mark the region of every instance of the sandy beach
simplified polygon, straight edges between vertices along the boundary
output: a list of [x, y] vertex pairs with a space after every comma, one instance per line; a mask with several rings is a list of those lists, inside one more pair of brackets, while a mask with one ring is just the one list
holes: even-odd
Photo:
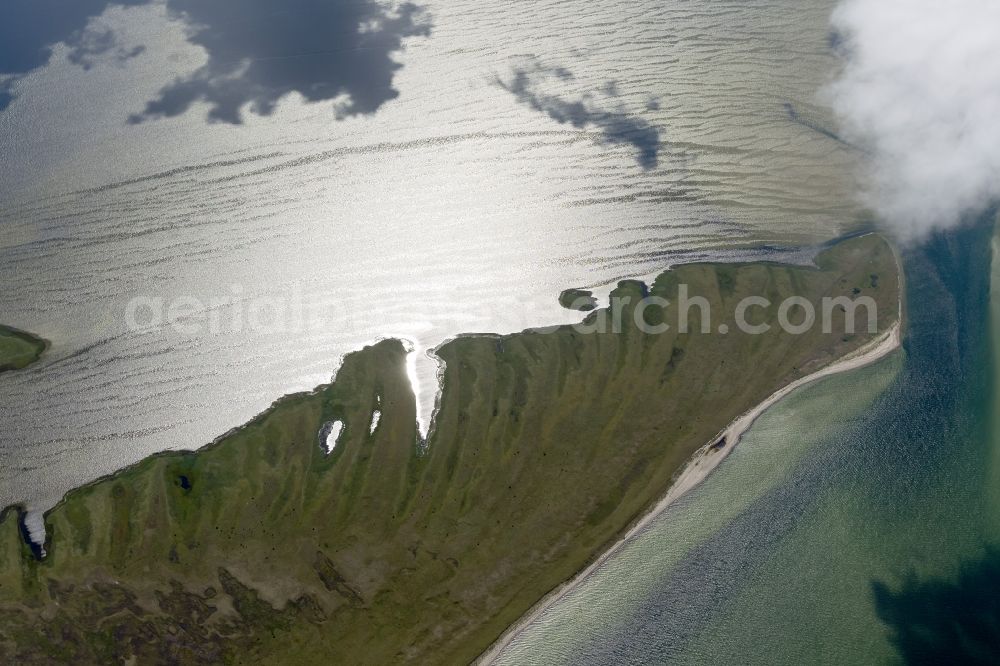
[[889, 331], [863, 347], [814, 373], [788, 384], [739, 417], [695, 453], [676, 477], [665, 495], [615, 543], [578, 574], [551, 592], [505, 632], [475, 663], [484, 665], [492, 663], [523, 629], [531, 624], [556, 602], [568, 594], [583, 582], [629, 540], [644, 529], [678, 499], [704, 481], [731, 452], [756, 420], [772, 406], [797, 389], [828, 376], [864, 367], [882, 359], [900, 347], [902, 324], [898, 320]]

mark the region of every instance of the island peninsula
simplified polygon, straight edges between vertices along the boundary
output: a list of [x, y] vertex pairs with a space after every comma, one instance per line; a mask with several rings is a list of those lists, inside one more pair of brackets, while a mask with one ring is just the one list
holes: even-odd
[[[622, 281], [611, 295], [624, 303], [621, 330], [600, 326], [611, 307], [581, 315], [585, 324], [506, 335], [467, 335], [450, 340], [435, 351], [443, 363], [442, 390], [430, 436], [420, 437], [403, 343], [386, 339], [347, 356], [332, 384], [281, 399], [253, 421], [198, 450], [162, 453], [70, 493], [45, 516], [45, 549], [25, 540], [22, 509], [13, 506], [0, 521], [0, 661], [7, 663], [469, 663], [538, 603], [593, 562], [664, 500], [691, 465], [730, 445], [735, 426], [777, 394], [898, 333], [901, 277], [892, 248], [878, 235], [865, 235], [827, 247], [810, 267], [765, 263], [683, 265], [664, 272], [651, 284]], [[721, 325], [747, 296], [763, 296], [775, 304], [792, 295], [807, 299], [868, 297], [878, 304], [876, 333], [859, 324], [856, 334], [843, 334], [845, 311], [834, 309], [831, 335], [818, 326], [795, 335], [773, 325], [765, 334], [722, 333]], [[700, 333], [694, 308], [691, 331], [646, 332], [666, 319], [667, 306], [634, 311], [647, 295], [676, 303], [681, 285], [708, 301], [719, 316], [710, 332]], [[757, 315], [772, 322], [774, 311], [761, 308]], [[197, 449], [201, 442], [178, 442], [178, 447]]]

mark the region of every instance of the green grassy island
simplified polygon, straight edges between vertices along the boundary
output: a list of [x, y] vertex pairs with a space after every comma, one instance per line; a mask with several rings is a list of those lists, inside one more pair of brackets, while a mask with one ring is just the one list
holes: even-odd
[[0, 372], [22, 369], [38, 360], [47, 347], [47, 342], [28, 333], [0, 325]]
[[588, 290], [573, 288], [562, 291], [559, 297], [559, 302], [564, 308], [586, 312], [596, 309], [597, 305], [597, 301], [592, 292]]
[[[899, 273], [892, 249], [881, 237], [869, 235], [840, 242], [819, 255], [817, 269], [764, 263], [686, 265], [664, 272], [652, 285], [623, 281], [612, 295], [639, 299], [647, 292], [676, 302], [680, 283], [712, 303], [713, 333], [700, 334], [697, 307], [690, 312], [693, 332], [642, 333], [626, 305], [623, 330], [587, 333], [571, 326], [499, 336], [478, 335], [455, 338], [437, 351], [445, 366], [436, 425], [426, 444], [418, 437], [414, 398], [405, 370], [406, 351], [400, 341], [386, 340], [347, 356], [333, 384], [281, 399], [250, 423], [198, 451], [160, 454], [71, 493], [46, 516], [46, 558], [39, 560], [21, 535], [20, 509], [11, 508], [0, 522], [0, 660], [4, 663], [269, 663], [302, 664], [468, 663], [544, 596], [586, 566], [662, 497], [687, 459], [735, 419], [780, 389], [887, 333], [899, 318]], [[714, 329], [750, 294], [775, 302], [796, 294], [818, 304], [823, 296], [871, 296], [878, 304], [879, 334], [869, 334], [862, 316], [857, 335], [843, 335], [843, 311], [834, 310], [833, 335], [814, 329], [796, 336], [775, 327], [764, 335], [720, 334]], [[649, 323], [669, 320], [670, 307], [645, 310]], [[595, 327], [610, 311], [591, 311], [584, 321]], [[322, 441], [331, 430], [340, 434], [330, 454]], [[777, 305], [756, 315], [776, 322]]]

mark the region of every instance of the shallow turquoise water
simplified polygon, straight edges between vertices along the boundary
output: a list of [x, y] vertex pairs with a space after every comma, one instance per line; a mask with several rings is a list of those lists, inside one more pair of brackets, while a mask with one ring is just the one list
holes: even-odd
[[988, 548], [998, 536], [995, 449], [991, 428], [993, 374], [989, 331], [992, 216], [985, 216], [973, 226], [936, 237], [906, 252], [908, 328], [903, 350], [875, 366], [833, 378], [799, 391], [763, 417], [720, 470], [518, 638], [503, 655], [501, 663], [883, 663], [901, 660], [916, 663], [947, 663], [974, 655], [991, 661], [996, 656], [998, 556]]

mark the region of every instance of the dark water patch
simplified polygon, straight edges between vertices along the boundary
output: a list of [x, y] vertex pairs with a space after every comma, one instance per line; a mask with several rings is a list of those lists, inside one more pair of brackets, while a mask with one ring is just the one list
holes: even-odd
[[210, 105], [209, 120], [240, 124], [242, 108], [248, 103], [256, 114], [271, 115], [280, 99], [295, 92], [310, 102], [330, 101], [345, 95], [349, 99], [336, 107], [338, 117], [374, 113], [382, 104], [399, 96], [392, 83], [396, 71], [402, 67], [391, 55], [400, 50], [405, 37], [430, 35], [430, 24], [419, 6], [405, 2], [394, 12], [371, 0], [353, 0], [319, 3], [309, 0], [290, 0], [277, 5], [269, 1], [209, 2], [202, 0], [168, 0], [168, 9], [184, 17], [193, 28], [189, 40], [208, 51], [208, 63], [167, 86], [131, 122], [184, 113], [196, 102], [203, 101]]
[[9, 0], [0, 5], [0, 112], [13, 101], [14, 95], [7, 82], [3, 82], [3, 74], [14, 80], [48, 64], [55, 43], [65, 42], [71, 47], [71, 58], [75, 57], [81, 62], [90, 62], [91, 58], [115, 47], [114, 36], [109, 34], [98, 38], [88, 35], [84, 29], [89, 21], [112, 6], [133, 6], [143, 4], [150, 0], [74, 0], [70, 2], [63, 0]]
[[[660, 144], [660, 131], [647, 121], [620, 108], [611, 108], [588, 94], [575, 99], [537, 90], [546, 77], [564, 81], [574, 78], [572, 73], [561, 67], [549, 67], [536, 62], [528, 66], [515, 68], [511, 79], [507, 81], [498, 78], [497, 83], [522, 103], [537, 111], [544, 113], [560, 124], [567, 124], [580, 129], [594, 127], [600, 131], [603, 143], [610, 145], [631, 145], [638, 151], [637, 160], [642, 168], [648, 170], [657, 167]], [[601, 90], [607, 98], [617, 96], [617, 87], [606, 83]]]
[[[171, 14], [189, 24], [188, 40], [208, 52], [207, 64], [167, 85], [131, 122], [182, 114], [199, 100], [210, 104], [209, 120], [240, 124], [243, 106], [249, 105], [256, 114], [270, 115], [281, 98], [296, 92], [309, 102], [340, 100], [336, 107], [338, 117], [374, 113], [382, 104], [399, 96], [392, 80], [402, 65], [393, 58], [406, 37], [430, 35], [430, 21], [419, 6], [407, 2], [392, 10], [373, 0], [348, 0], [320, 3], [309, 0], [291, 0], [278, 4], [264, 0], [167, 0], [166, 5]], [[88, 29], [88, 23], [109, 8], [151, 4], [151, 0], [13, 0], [0, 6], [0, 112], [14, 100], [11, 83], [49, 63], [55, 44], [65, 43], [70, 47], [69, 60], [88, 70], [99, 57], [111, 56], [121, 61], [142, 54], [144, 46], [122, 47], [113, 31]]]
[[[619, 624], [576, 645], [572, 657], [577, 664], [683, 662], [691, 656], [686, 652], [707, 628], [740, 636], [740, 626], [730, 632], [715, 625], [736, 597], [752, 593], [761, 605], [781, 605], [783, 590], [798, 589], [806, 566], [776, 572], [768, 563], [793, 532], [812, 529], [805, 519], [816, 514], [833, 491], [848, 487], [857, 507], [878, 519], [857, 515], [858, 524], [915, 524], [929, 519], [940, 523], [940, 549], [967, 529], [969, 507], [981, 504], [983, 489], [956, 468], [983, 468], [984, 443], [989, 441], [992, 368], [988, 335], [990, 248], [994, 215], [993, 211], [966, 227], [939, 233], [906, 252], [903, 259], [907, 277], [908, 328], [904, 343], [907, 361], [891, 385], [856, 422], [848, 424], [812, 451], [786, 483], [771, 490], [688, 555], [669, 574], [633, 603]], [[714, 663], [738, 663], [752, 647], [736, 642], [712, 642], [714, 653], [697, 655]], [[963, 487], [953, 488], [947, 506], [930, 506], [926, 492], [957, 477], [967, 479]], [[808, 538], [826, 551], [833, 547], [819, 522]], [[887, 544], [877, 568], [893, 571], [891, 544]], [[976, 575], [978, 580], [1000, 571], [1000, 566], [988, 566]], [[818, 588], [813, 593], [836, 599], [839, 591]], [[800, 617], [797, 626], [823, 622], [823, 618]], [[883, 608], [894, 599], [878, 588]], [[835, 633], [841, 625], [829, 625], [822, 634]], [[988, 584], [1000, 589], [1000, 576]], [[856, 574], [869, 581], [870, 571]], [[767, 575], [758, 577], [763, 563]], [[784, 655], [773, 654], [776, 664]]]
[[989, 546], [982, 558], [964, 563], [956, 580], [929, 578], [922, 579], [912, 572], [896, 590], [882, 580], [872, 582], [872, 592], [878, 615], [890, 630], [891, 641], [905, 663], [916, 665], [961, 664], [1000, 664], [1000, 550]]

